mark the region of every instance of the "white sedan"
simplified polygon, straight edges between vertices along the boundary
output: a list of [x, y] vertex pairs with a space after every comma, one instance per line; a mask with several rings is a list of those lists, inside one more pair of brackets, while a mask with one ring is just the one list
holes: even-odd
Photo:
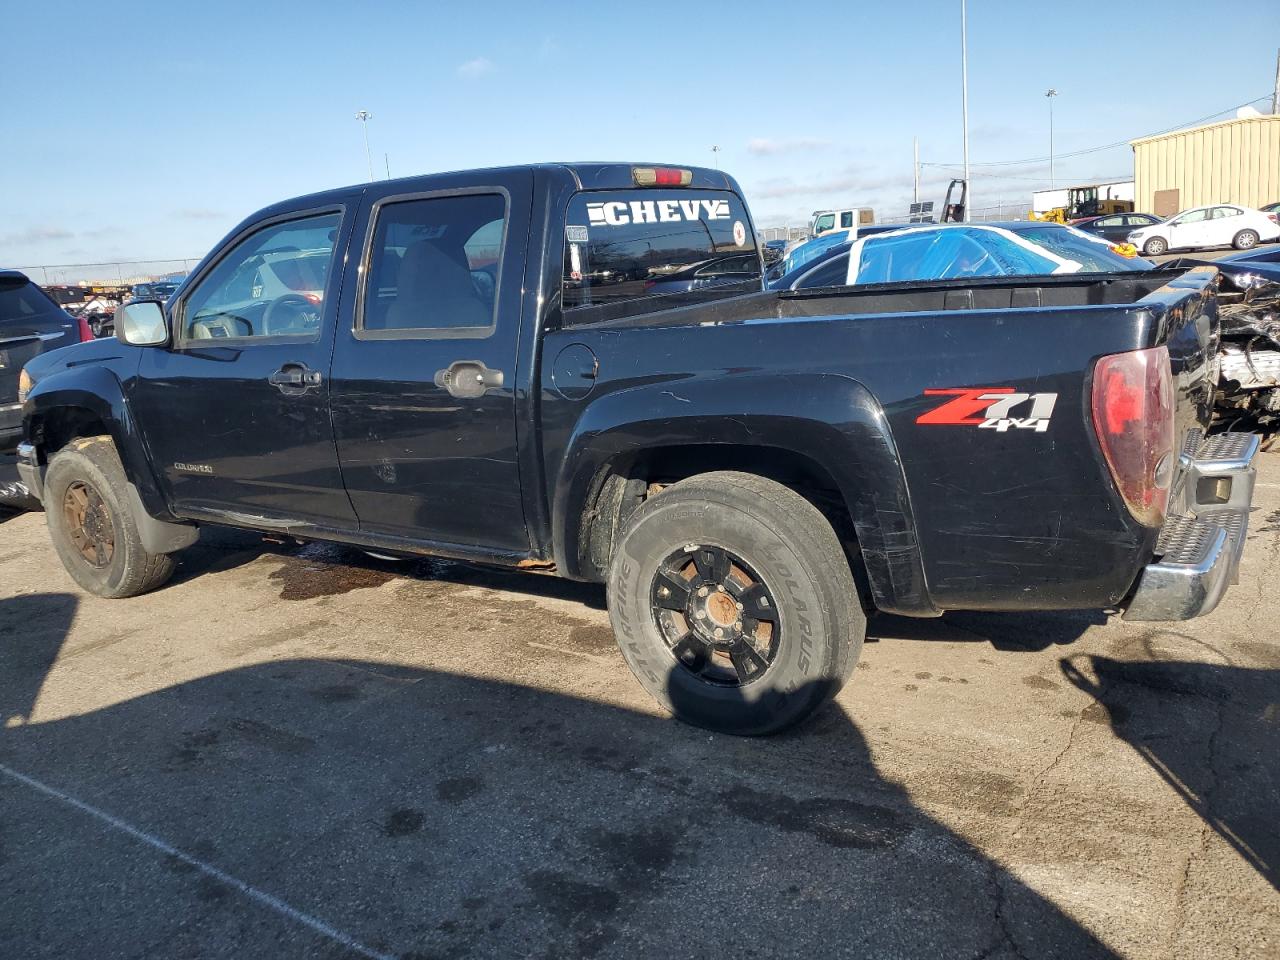
[[1137, 247], [1144, 256], [1158, 256], [1174, 248], [1195, 249], [1229, 246], [1242, 250], [1249, 249], [1261, 242], [1280, 238], [1280, 222], [1275, 214], [1235, 205], [1213, 205], [1186, 210], [1166, 221], [1133, 231], [1128, 236], [1128, 242]]

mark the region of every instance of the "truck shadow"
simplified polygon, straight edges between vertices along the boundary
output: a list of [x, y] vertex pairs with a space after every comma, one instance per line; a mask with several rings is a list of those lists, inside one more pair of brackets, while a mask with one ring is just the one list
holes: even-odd
[[[65, 593], [0, 599], [0, 791], [6, 812], [0, 833], [0, 933], [16, 956], [97, 957], [106, 942], [120, 955], [336, 956], [343, 951], [294, 916], [253, 901], [228, 878], [250, 885], [382, 954], [405, 956], [706, 956], [1097, 957], [1114, 955], [1064, 911], [915, 806], [901, 786], [879, 775], [862, 734], [838, 706], [829, 706], [808, 728], [772, 739], [737, 739], [557, 691], [370, 661], [303, 659], [270, 661], [155, 689], [105, 707], [78, 709], [77, 648], [63, 649], [78, 603]], [[119, 818], [143, 834], [128, 835], [76, 802]], [[121, 670], [120, 660], [103, 657], [98, 670]], [[158, 850], [150, 840], [170, 844], [184, 856]]]
[[1280, 884], [1280, 752], [1275, 749], [1280, 721], [1280, 651], [1273, 645], [1256, 643], [1258, 658], [1275, 665], [1271, 669], [1166, 660], [1122, 661], [1102, 656], [1081, 656], [1060, 661], [1066, 679], [1096, 699], [1095, 719], [1109, 724], [1115, 735], [1127, 742], [1198, 816], [1278, 890]]

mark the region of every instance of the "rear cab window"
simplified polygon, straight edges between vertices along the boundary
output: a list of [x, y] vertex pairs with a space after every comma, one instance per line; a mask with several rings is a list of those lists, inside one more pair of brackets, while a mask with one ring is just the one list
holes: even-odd
[[566, 222], [562, 292], [566, 323], [579, 323], [668, 308], [683, 303], [730, 296], [762, 290], [762, 260], [744, 202], [732, 191], [639, 188], [635, 189], [578, 193], [569, 202]]

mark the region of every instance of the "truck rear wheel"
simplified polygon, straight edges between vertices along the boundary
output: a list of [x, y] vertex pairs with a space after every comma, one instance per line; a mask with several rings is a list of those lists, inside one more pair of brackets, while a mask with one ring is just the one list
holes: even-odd
[[127, 505], [125, 493], [127, 481], [119, 458], [110, 437], [101, 436], [75, 440], [54, 455], [46, 472], [44, 500], [47, 522], [53, 544], [68, 573], [84, 590], [104, 598], [124, 598], [150, 591], [168, 580], [176, 563], [170, 555], [150, 553], [143, 548], [135, 518]]
[[857, 661], [867, 625], [847, 561], [836, 534], [821, 512], [798, 494], [770, 480], [737, 472], [714, 472], [679, 481], [645, 503], [632, 516], [611, 561], [608, 586], [610, 618], [626, 662], [648, 692], [679, 719], [704, 727], [741, 735], [766, 735], [800, 722], [838, 691]]

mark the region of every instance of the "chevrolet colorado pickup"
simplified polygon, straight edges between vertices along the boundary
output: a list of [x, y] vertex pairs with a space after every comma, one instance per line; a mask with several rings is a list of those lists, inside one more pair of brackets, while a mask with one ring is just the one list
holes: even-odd
[[[21, 472], [44, 505], [53, 545], [76, 583], [100, 597], [128, 597], [161, 585], [202, 524], [229, 525], [395, 554], [443, 556], [603, 582], [622, 655], [642, 685], [679, 718], [725, 731], [761, 735], [800, 721], [843, 685], [859, 655], [869, 611], [928, 618], [948, 610], [1123, 609], [1128, 618], [1172, 621], [1209, 612], [1236, 574], [1252, 492], [1254, 435], [1206, 436], [1213, 399], [1217, 275], [1212, 267], [765, 291], [757, 269], [742, 277], [743, 254], [758, 260], [756, 233], [736, 182], [717, 170], [577, 163], [472, 171], [361, 185], [282, 202], [244, 220], [166, 302], [123, 307], [117, 336], [42, 355], [25, 368]], [[734, 281], [655, 294], [667, 275], [732, 257]]]

